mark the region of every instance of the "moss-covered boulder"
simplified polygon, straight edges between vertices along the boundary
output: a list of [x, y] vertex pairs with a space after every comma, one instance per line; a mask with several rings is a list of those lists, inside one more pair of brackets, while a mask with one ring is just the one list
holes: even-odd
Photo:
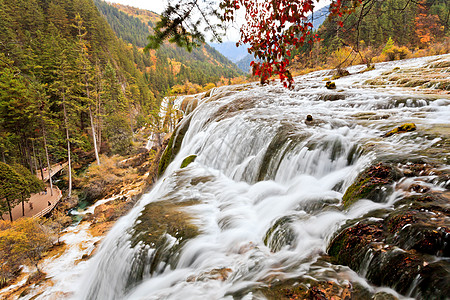
[[395, 134], [414, 131], [416, 130], [416, 125], [413, 123], [406, 123], [393, 129], [385, 134], [384, 136], [387, 137], [391, 136]]
[[336, 87], [335, 82], [329, 81], [327, 81], [325, 86], [326, 86], [327, 89], [336, 89]]
[[180, 150], [183, 139], [189, 127], [191, 119], [191, 115], [184, 119], [176, 128], [173, 133], [161, 157], [158, 168], [158, 177], [162, 176], [166, 169], [173, 160]]
[[400, 178], [401, 172], [395, 167], [389, 164], [379, 163], [372, 166], [362, 173], [351, 186], [347, 188], [342, 200], [345, 208], [346, 208], [361, 199], [369, 199], [376, 202], [382, 202], [392, 190], [391, 185]]
[[189, 155], [191, 156], [187, 156], [182, 162], [180, 168], [184, 168], [188, 166], [190, 163], [194, 162], [197, 156], [198, 155]]
[[450, 262], [440, 257], [450, 257], [450, 227], [447, 222], [450, 215], [445, 193], [429, 193], [409, 196], [397, 202], [393, 210], [389, 209], [369, 213], [358, 220], [349, 221], [332, 240], [328, 248], [328, 253], [334, 263], [345, 265], [363, 275], [372, 283], [379, 286], [390, 286], [402, 294], [410, 293], [415, 297], [423, 299], [445, 299], [446, 295], [450, 295]]
[[130, 246], [136, 249], [130, 272], [127, 279], [127, 288], [133, 287], [147, 276], [156, 273], [161, 273], [168, 267], [173, 268], [177, 262], [182, 249], [185, 243], [199, 234], [199, 228], [193, 222], [193, 217], [183, 209], [197, 203], [196, 201], [177, 202], [172, 200], [167, 200], [149, 203], [138, 218], [130, 232], [131, 237]]
[[181, 241], [187, 240], [196, 236], [199, 234], [199, 230], [192, 222], [193, 218], [182, 209], [197, 203], [193, 201], [182, 202], [162, 201], [157, 202], [153, 202], [147, 205], [135, 223], [133, 229], [132, 248], [141, 242], [153, 248], [157, 246], [161, 241], [161, 239], [165, 239], [165, 234], [168, 234]]

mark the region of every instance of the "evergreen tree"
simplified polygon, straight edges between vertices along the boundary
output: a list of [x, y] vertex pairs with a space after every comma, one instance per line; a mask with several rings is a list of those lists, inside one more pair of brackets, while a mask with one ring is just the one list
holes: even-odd
[[3, 213], [8, 212], [10, 217], [10, 221], [13, 222], [12, 213], [12, 208], [20, 201], [22, 193], [24, 193], [26, 183], [24, 179], [10, 166], [0, 161], [0, 211], [3, 215]]

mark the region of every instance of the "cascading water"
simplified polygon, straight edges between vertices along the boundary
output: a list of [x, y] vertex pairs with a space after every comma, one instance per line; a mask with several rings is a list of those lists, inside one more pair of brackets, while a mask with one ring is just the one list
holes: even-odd
[[[347, 268], [339, 267], [323, 260], [330, 240], [345, 221], [361, 217], [369, 211], [391, 207], [399, 197], [396, 191], [381, 203], [363, 199], [345, 210], [341, 204], [342, 195], [363, 169], [382, 156], [408, 155], [437, 145], [440, 141], [423, 134], [410, 139], [411, 134], [382, 139], [383, 133], [401, 123], [414, 122], [423, 128], [429, 128], [435, 124], [448, 124], [450, 100], [446, 97], [423, 97], [408, 94], [400, 89], [371, 90], [357, 84], [395, 66], [388, 64], [377, 66], [377, 70], [335, 81], [340, 91], [327, 91], [323, 84], [324, 71], [297, 78], [296, 89], [289, 91], [277, 85], [262, 86], [254, 85], [221, 88], [202, 100], [198, 108], [180, 123], [187, 129], [178, 154], [150, 193], [146, 194], [128, 215], [120, 219], [110, 232], [93, 258], [76, 297], [82, 299], [255, 299], [265, 298], [258, 290], [276, 282], [297, 278], [308, 280], [328, 279], [343, 285], [356, 282], [373, 292], [378, 289], [370, 285], [359, 275]], [[196, 160], [185, 168], [180, 168], [182, 160], [190, 155], [196, 155]], [[402, 63], [414, 65], [427, 62], [423, 59]], [[313, 121], [305, 121], [307, 114], [313, 115]]]

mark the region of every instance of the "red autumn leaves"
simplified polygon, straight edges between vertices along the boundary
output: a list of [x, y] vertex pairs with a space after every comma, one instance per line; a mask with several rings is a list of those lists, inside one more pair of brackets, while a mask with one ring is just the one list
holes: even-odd
[[[244, 9], [246, 23], [242, 26], [240, 31], [241, 37], [239, 44], [250, 44], [249, 53], [253, 53], [257, 60], [252, 62], [253, 75], [260, 77], [262, 83], [268, 82], [272, 76], [277, 75], [283, 83], [285, 87], [292, 87], [293, 83], [293, 78], [288, 68], [291, 51], [303, 45], [306, 39], [310, 43], [319, 40], [318, 36], [312, 32], [313, 24], [309, 21], [308, 17], [314, 8], [314, 0], [276, 0], [266, 1], [244, 0], [223, 0], [220, 6], [223, 11], [223, 15], [222, 19], [225, 21], [234, 21], [237, 10]], [[334, 0], [330, 6], [330, 14], [342, 16], [342, 14], [351, 13], [354, 9], [362, 0], [345, 1], [339, 0]]]

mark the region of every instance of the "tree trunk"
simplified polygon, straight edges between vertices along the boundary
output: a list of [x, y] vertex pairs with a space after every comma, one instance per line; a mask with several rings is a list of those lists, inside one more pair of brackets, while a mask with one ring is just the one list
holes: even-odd
[[41, 158], [39, 158], [39, 163], [42, 179], [42, 180], [45, 186], [45, 180], [43, 170], [43, 166]]
[[32, 144], [33, 158], [34, 166], [34, 170], [36, 173], [37, 175], [37, 164], [36, 153], [34, 143], [34, 139], [32, 139]]
[[68, 124], [66, 107], [65, 102], [65, 96], [63, 93], [63, 108], [64, 118], [66, 133], [67, 144], [68, 158], [68, 171], [69, 179], [68, 198], [72, 197], [71, 196], [72, 188], [72, 182], [71, 163], [71, 157], [70, 144], [69, 135]]
[[30, 149], [28, 141], [28, 139], [24, 137], [25, 143], [25, 147], [27, 163], [28, 163], [31, 174], [36, 174], [36, 172], [37, 171], [33, 170], [32, 158]]
[[97, 142], [97, 146], [100, 152], [101, 152], [102, 132], [101, 113], [102, 115], [101, 102], [102, 81], [102, 79], [100, 69], [98, 65], [98, 60], [97, 58], [96, 65], [97, 76], [96, 87], [96, 95], [97, 99], [96, 104], [96, 114]]
[[48, 149], [46, 141], [46, 135], [44, 126], [42, 126], [43, 135], [44, 147], [46, 156], [47, 166], [49, 171], [50, 177], [49, 175], [50, 191], [50, 195], [53, 196], [53, 186], [51, 173], [52, 173], [50, 161], [49, 160]]
[[7, 203], [9, 213], [10, 217], [10, 221], [13, 222], [12, 213], [11, 205], [8, 199], [5, 199]]
[[93, 140], [94, 147], [97, 164], [100, 165], [100, 161], [99, 156], [97, 145], [95, 129], [94, 124], [91, 107], [89, 105], [89, 113], [91, 125]]
[[24, 199], [23, 195], [21, 200], [22, 204], [22, 216], [25, 216]]

